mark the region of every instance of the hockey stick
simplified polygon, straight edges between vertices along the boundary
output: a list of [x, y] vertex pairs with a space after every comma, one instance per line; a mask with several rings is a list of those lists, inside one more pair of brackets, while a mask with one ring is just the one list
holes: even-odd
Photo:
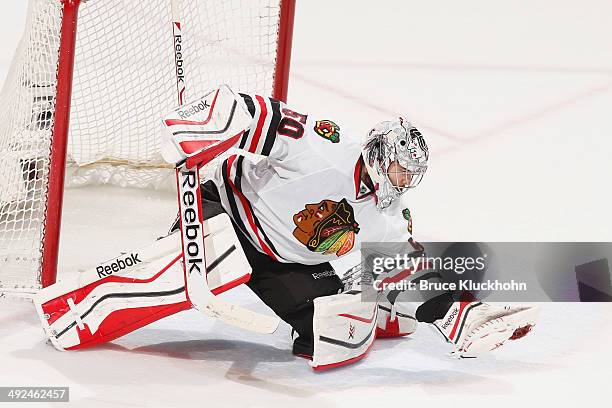
[[183, 250], [182, 252], [187, 296], [195, 308], [211, 316], [236, 326], [262, 333], [273, 333], [280, 323], [278, 318], [260, 314], [222, 300], [216, 297], [211, 291], [207, 282], [206, 266], [204, 250], [204, 233], [200, 194], [200, 186], [199, 167], [191, 169], [180, 167], [177, 171], [177, 180], [179, 192], [179, 202], [181, 218], [181, 234]]
[[[200, 195], [200, 180], [199, 169], [232, 146], [237, 139], [238, 135], [216, 145], [208, 153], [200, 156], [200, 160], [192, 160], [188, 163], [179, 163], [176, 170], [180, 220], [183, 251], [183, 263], [187, 297], [195, 308], [213, 317], [233, 325], [253, 331], [264, 333], [273, 333], [280, 323], [278, 318], [256, 313], [225, 301], [216, 297], [211, 291], [207, 282], [204, 239], [203, 218]], [[181, 0], [171, 0], [172, 8], [173, 46], [174, 46], [178, 101], [179, 107], [183, 104], [185, 93], [185, 72], [183, 48], [182, 26], [179, 17], [179, 13]]]

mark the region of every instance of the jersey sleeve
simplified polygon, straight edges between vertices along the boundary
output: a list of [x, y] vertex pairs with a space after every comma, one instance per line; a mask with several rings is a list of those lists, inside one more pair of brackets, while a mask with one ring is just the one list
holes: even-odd
[[270, 156], [277, 138], [277, 131], [281, 118], [281, 102], [275, 99], [258, 95], [244, 94], [240, 94], [243, 99], [253, 119], [249, 127], [242, 136], [238, 147], [241, 149], [257, 155]]
[[253, 120], [250, 126], [243, 135], [239, 143], [239, 148], [253, 154], [264, 156], [280, 161], [291, 159], [306, 153], [312, 148], [308, 135], [308, 115], [291, 109], [284, 103], [273, 98], [249, 94], [240, 94], [244, 101]]
[[353, 172], [354, 167], [360, 153], [360, 144], [344, 127], [328, 119], [305, 113], [299, 109], [289, 107], [284, 103], [269, 97], [249, 94], [239, 94], [253, 119], [250, 125], [241, 138], [238, 147], [243, 150], [253, 154], [267, 157], [270, 164], [294, 170], [319, 167], [323, 165], [331, 165], [343, 171]]

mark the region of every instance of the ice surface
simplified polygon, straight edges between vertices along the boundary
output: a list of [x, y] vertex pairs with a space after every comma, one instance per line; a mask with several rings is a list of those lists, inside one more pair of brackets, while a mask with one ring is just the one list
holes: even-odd
[[[298, 2], [289, 102], [323, 119], [341, 118], [359, 138], [372, 124], [398, 113], [407, 113], [432, 146], [430, 170], [419, 188], [409, 193], [416, 239], [501, 241], [611, 241], [610, 177], [612, 81], [612, 55], [609, 48], [611, 3], [604, 1], [566, 2], [539, 0], [530, 2], [470, 0], [458, 2], [391, 1], [367, 4], [347, 0]], [[69, 385], [74, 406], [137, 406], [324, 407], [457, 405], [504, 406], [540, 405], [553, 406], [601, 405], [610, 384], [611, 307], [606, 304], [543, 304], [541, 322], [530, 336], [482, 359], [456, 361], [445, 357], [449, 347], [424, 325], [409, 339], [377, 341], [368, 359], [352, 367], [319, 374], [290, 354], [289, 328], [284, 324], [276, 334], [267, 336], [244, 332], [190, 311], [160, 321], [103, 347], [79, 352], [59, 353], [45, 343], [32, 306], [26, 303], [0, 302], [0, 385]], [[95, 188], [69, 190], [66, 197], [64, 232], [60, 264], [62, 271], [79, 271], [128, 247], [143, 245], [165, 232], [176, 210], [172, 193]], [[23, 20], [25, 4], [9, 2], [0, 17], [0, 79], [4, 75]], [[258, 310], [267, 311], [245, 287], [230, 294], [232, 300]], [[354, 258], [342, 262], [342, 268], [358, 261]]]

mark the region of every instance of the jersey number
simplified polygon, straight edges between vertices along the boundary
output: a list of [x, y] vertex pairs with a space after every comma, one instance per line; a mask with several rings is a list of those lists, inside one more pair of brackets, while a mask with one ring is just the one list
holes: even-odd
[[278, 134], [296, 139], [298, 139], [302, 137], [304, 133], [304, 128], [302, 125], [306, 123], [307, 115], [305, 115], [298, 113], [286, 108], [282, 108], [282, 112], [284, 116], [280, 122], [278, 126]]

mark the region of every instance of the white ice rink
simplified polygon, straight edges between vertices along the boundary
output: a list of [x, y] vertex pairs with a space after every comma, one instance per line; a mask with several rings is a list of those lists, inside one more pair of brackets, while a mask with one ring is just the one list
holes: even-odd
[[[419, 188], [409, 193], [416, 240], [535, 241], [612, 241], [612, 219], [610, 186], [612, 146], [612, 2], [605, 0], [529, 0], [398, 1], [298, 0], [289, 102], [303, 110], [348, 122], [358, 138], [374, 123], [406, 112], [427, 138], [431, 152], [430, 170]], [[445, 357], [450, 348], [429, 328], [422, 325], [410, 339], [378, 340], [368, 358], [352, 367], [314, 374], [304, 360], [291, 356], [288, 325], [271, 336], [256, 335], [213, 321], [193, 311], [177, 314], [106, 345], [86, 351], [59, 353], [45, 343], [32, 304], [0, 302], [0, 386], [71, 386], [71, 406], [238, 407], [336, 407], [513, 406], [584, 407], [605, 405], [610, 386], [612, 329], [610, 304], [542, 304], [541, 322], [530, 336], [481, 359], [456, 361]], [[176, 199], [171, 193], [133, 191], [104, 187], [68, 191], [65, 203], [65, 235], [62, 242], [61, 269], [75, 271], [112, 256], [125, 247], [143, 245], [165, 232], [175, 213]], [[0, 80], [4, 77], [25, 16], [26, 1], [4, 1], [0, 18]], [[235, 301], [262, 311], [266, 310], [245, 287], [227, 295]]]

